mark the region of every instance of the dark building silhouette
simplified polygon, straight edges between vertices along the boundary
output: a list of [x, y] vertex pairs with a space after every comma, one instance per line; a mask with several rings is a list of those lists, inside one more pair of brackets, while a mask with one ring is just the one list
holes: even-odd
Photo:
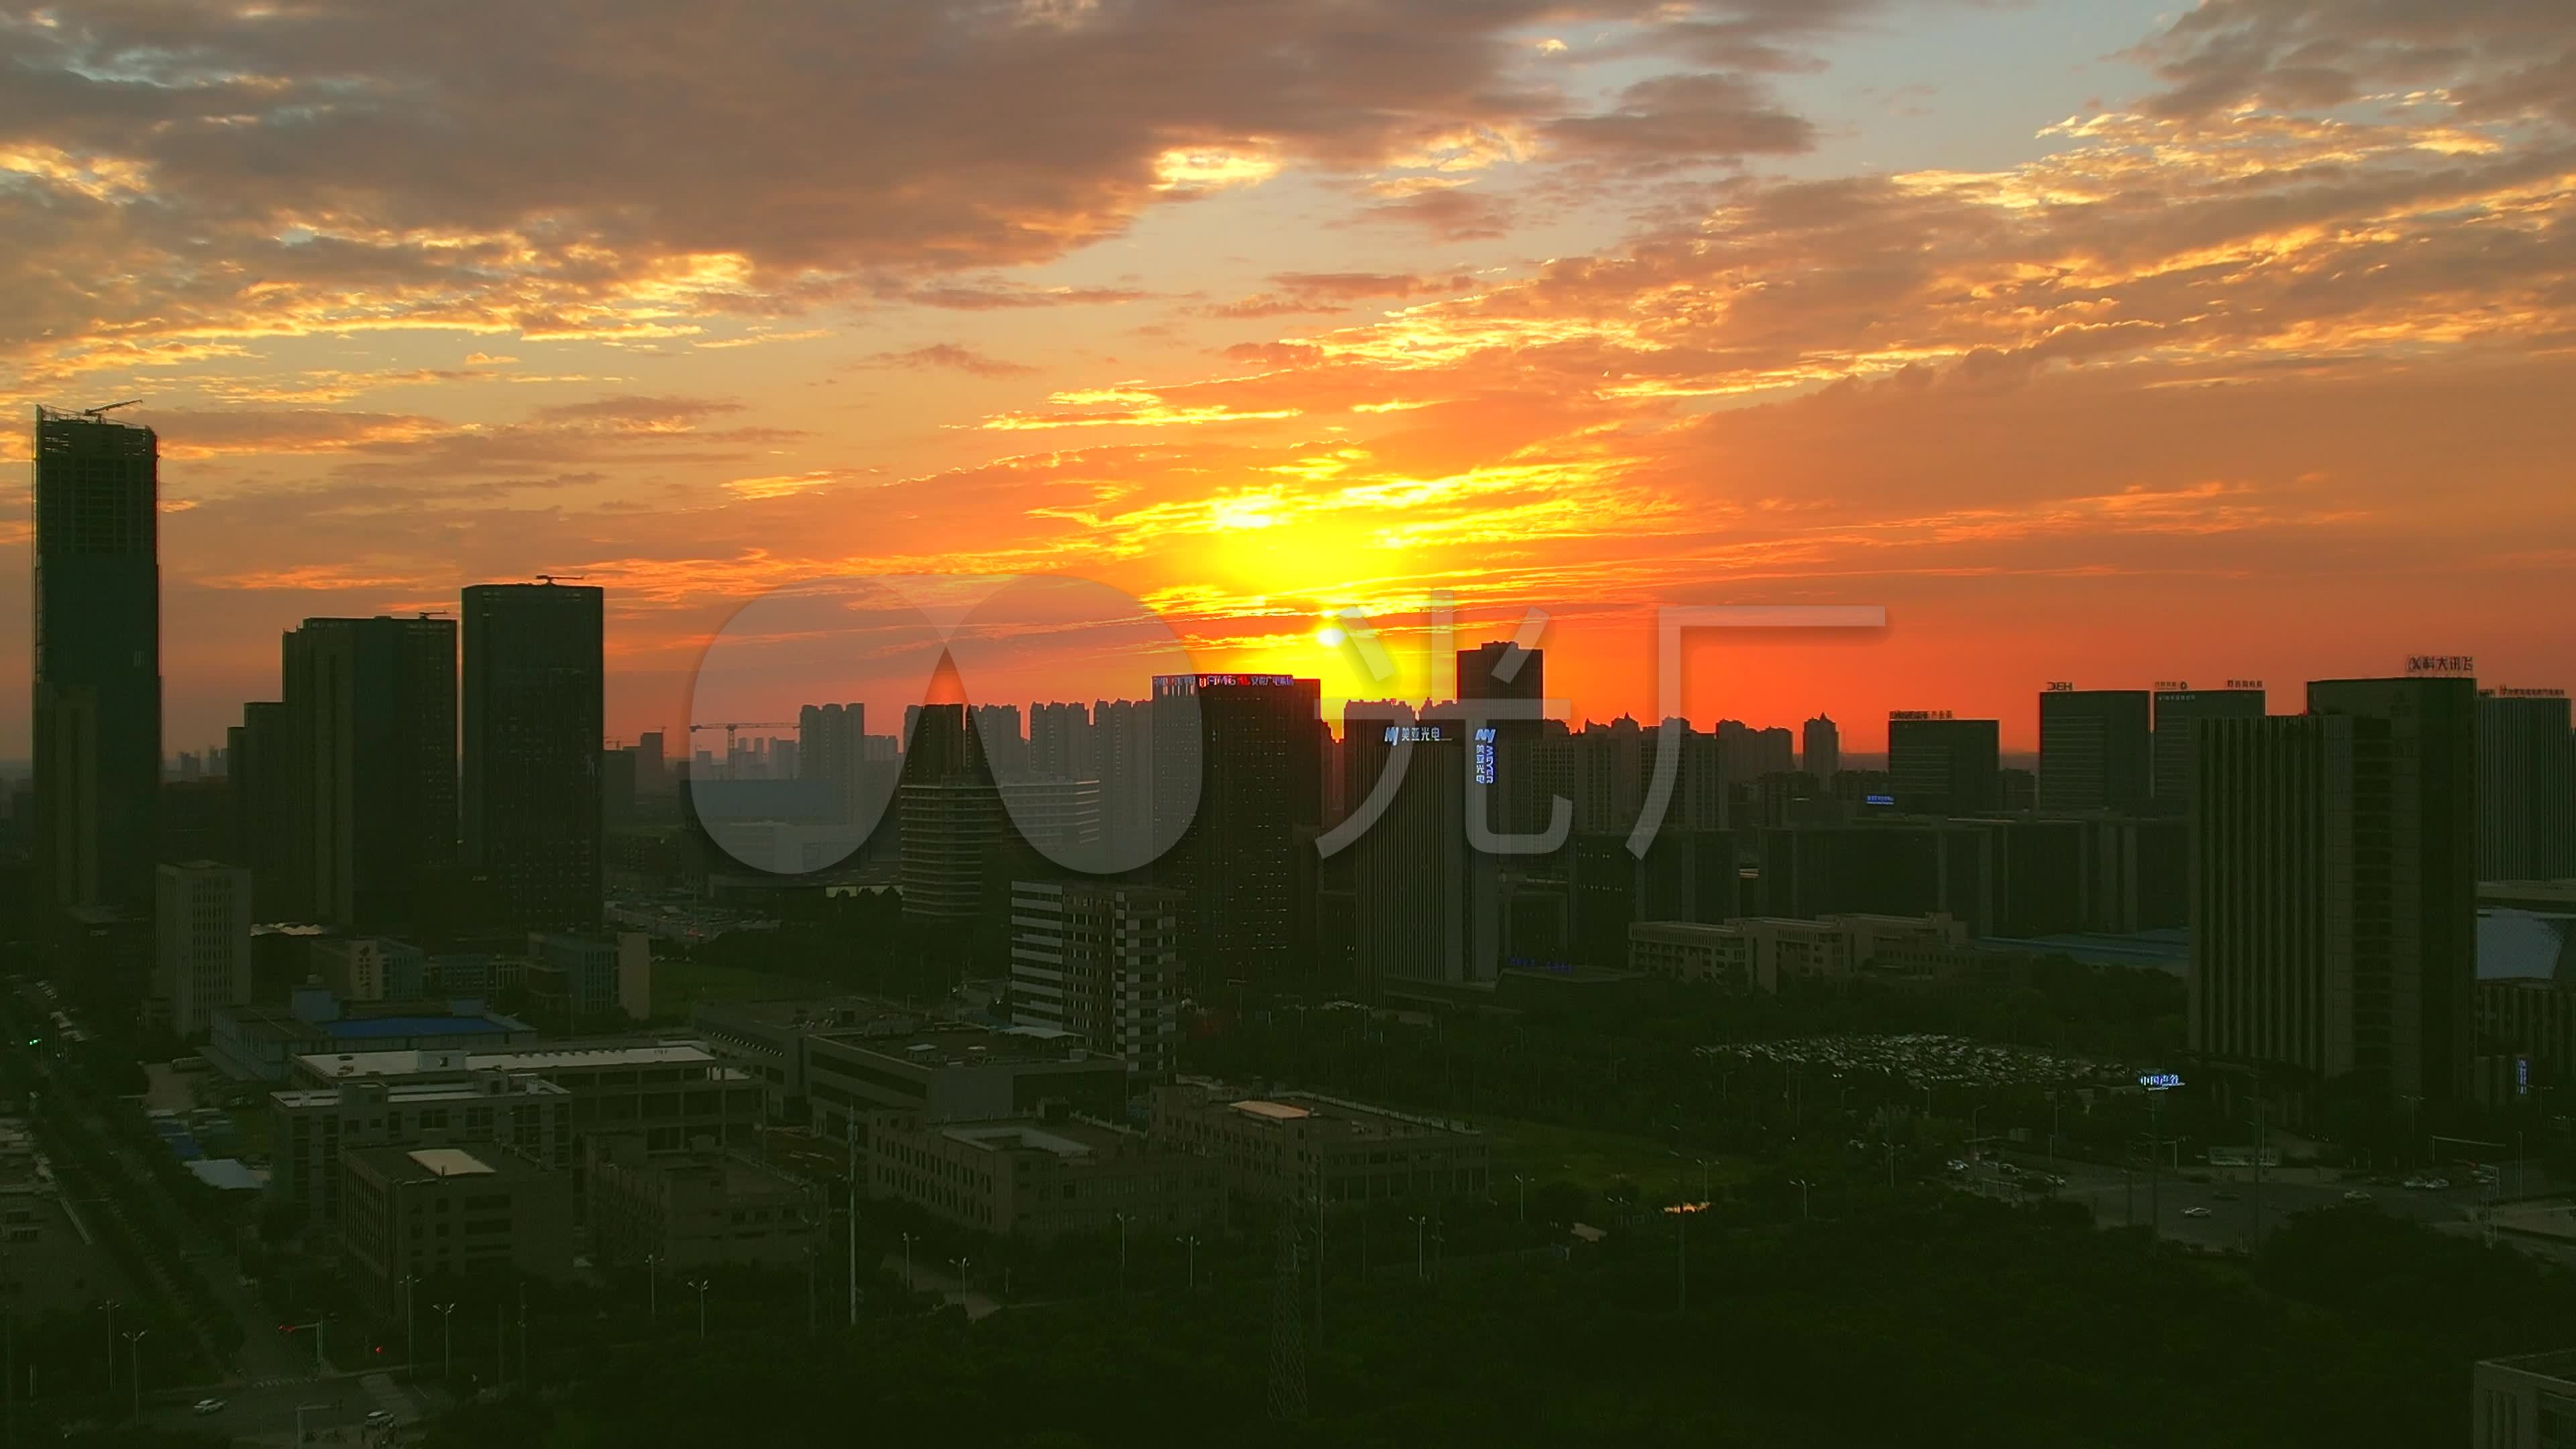
[[2481, 880], [2554, 880], [2576, 875], [2576, 749], [2571, 749], [2569, 700], [2562, 690], [2483, 690], [2477, 704], [2477, 871]]
[[2147, 809], [2154, 790], [2150, 698], [2148, 691], [2049, 689], [2039, 696], [2040, 751], [2036, 807], [2048, 813], [2075, 813], [2102, 810], [2131, 813]]
[[34, 436], [32, 726], [34, 798], [33, 855], [38, 897], [49, 913], [65, 909], [149, 912], [156, 894], [157, 812], [162, 768], [157, 539], [157, 439], [152, 430], [91, 413], [38, 409]]
[[2160, 813], [2178, 815], [2188, 812], [2196, 771], [2194, 765], [2194, 731], [2197, 720], [2264, 718], [2267, 707], [2265, 691], [2257, 687], [2201, 690], [2159, 690], [2153, 693], [2154, 806]]
[[[1274, 675], [1202, 674], [1154, 677], [1157, 832], [1174, 822], [1165, 806], [1166, 776], [1197, 766], [1197, 804], [1157, 873], [1191, 900], [1193, 936], [1184, 954], [1203, 989], [1232, 979], [1271, 980], [1291, 970], [1296, 927], [1294, 851], [1300, 830], [1321, 825], [1323, 794], [1316, 726], [1320, 716], [1320, 681]], [[1195, 704], [1196, 740], [1180, 739], [1176, 721], [1188, 718], [1183, 699]]]
[[298, 770], [294, 803], [302, 918], [362, 930], [403, 930], [419, 925], [417, 891], [432, 872], [456, 864], [458, 832], [457, 778], [456, 622], [445, 618], [312, 618], [283, 638], [285, 701]]
[[1839, 730], [1830, 716], [1820, 715], [1804, 723], [1800, 767], [1820, 781], [1829, 781], [1839, 770]]
[[1957, 719], [1926, 711], [1891, 712], [1889, 727], [1889, 776], [1896, 809], [1911, 814], [1965, 814], [1998, 809], [2003, 805], [1999, 763], [1999, 726], [1997, 720]]
[[2317, 681], [2309, 686], [2306, 716], [2204, 721], [2197, 730], [2189, 1022], [2192, 1047], [2207, 1055], [2266, 1064], [2278, 1087], [2301, 1098], [2337, 1083], [2354, 1083], [2391, 1110], [2456, 1099], [2468, 1084], [2476, 916], [2474, 821], [2476, 688], [2464, 677]]
[[280, 701], [246, 702], [242, 723], [227, 730], [228, 786], [232, 796], [233, 844], [224, 857], [251, 870], [253, 920], [266, 924], [302, 920], [309, 910], [309, 839], [298, 811], [299, 783], [305, 767], [295, 750], [294, 732], [286, 704]]
[[1804, 918], [1848, 912], [1908, 916], [1944, 911], [1966, 923], [1972, 935], [1989, 933], [1996, 918], [1991, 843], [1980, 821], [1924, 822], [1905, 821], [1836, 826], [1790, 827], [1760, 831], [1756, 837], [1764, 915]]
[[484, 878], [499, 918], [515, 930], [585, 933], [599, 928], [603, 890], [603, 788], [604, 590], [550, 582], [473, 585], [463, 591], [464, 688], [462, 858], [467, 870]]

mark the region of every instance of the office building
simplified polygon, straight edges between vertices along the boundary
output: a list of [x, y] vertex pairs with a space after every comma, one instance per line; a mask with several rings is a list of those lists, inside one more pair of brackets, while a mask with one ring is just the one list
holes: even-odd
[[857, 1029], [813, 1033], [803, 1038], [806, 1088], [813, 1126], [818, 1135], [845, 1138], [863, 1131], [866, 1114], [879, 1108], [917, 1113], [932, 1121], [989, 1119], [1040, 1113], [1051, 1104], [1104, 1119], [1124, 1115], [1130, 1072], [1121, 1060], [1047, 1033], [1014, 1029], [999, 1031], [945, 1021], [900, 1034]]
[[1259, 1094], [1205, 1078], [1186, 1077], [1156, 1089], [1151, 1098], [1154, 1140], [1217, 1162], [1230, 1189], [1254, 1199], [1313, 1199], [1319, 1187], [1326, 1201], [1359, 1202], [1487, 1195], [1490, 1148], [1485, 1134], [1462, 1122], [1403, 1113], [1312, 1093]]
[[300, 766], [292, 749], [292, 736], [284, 703], [250, 702], [243, 706], [243, 724], [228, 729], [228, 787], [235, 838], [226, 857], [251, 871], [254, 917], [261, 922], [276, 923], [299, 918], [308, 902], [294, 865], [299, 836], [296, 785]]
[[2036, 808], [2056, 815], [2103, 811], [2134, 813], [2146, 810], [2154, 793], [2150, 694], [2143, 690], [2080, 690], [2053, 686], [2038, 696], [2040, 752]]
[[935, 782], [906, 782], [897, 790], [901, 841], [897, 880], [905, 916], [921, 921], [974, 922], [986, 917], [996, 904], [1010, 827], [999, 791], [993, 783], [960, 773]]
[[[1185, 957], [1203, 990], [1234, 980], [1273, 980], [1297, 968], [1290, 949], [1295, 934], [1294, 859], [1299, 830], [1320, 826], [1323, 796], [1319, 742], [1320, 682], [1274, 675], [1203, 674], [1153, 677], [1157, 717], [1154, 747], [1156, 831], [1187, 821], [1161, 872], [1164, 882], [1184, 891], [1194, 910]], [[1189, 742], [1167, 713], [1187, 718], [1194, 708], [1197, 739]], [[1195, 809], [1183, 809], [1189, 795], [1181, 776], [1196, 777]]]
[[2576, 747], [2571, 747], [2570, 703], [2563, 690], [2498, 688], [2481, 691], [2477, 706], [2477, 869], [2480, 880], [2552, 880], [2576, 876]]
[[193, 1039], [207, 1032], [213, 1008], [247, 1002], [251, 992], [251, 882], [248, 870], [201, 860], [180, 864], [161, 864], [157, 869], [155, 995], [167, 1004], [172, 1027], [181, 1037]]
[[860, 830], [873, 825], [884, 801], [871, 797], [865, 788], [870, 781], [865, 748], [865, 706], [859, 702], [802, 705], [800, 709], [796, 767], [799, 778], [820, 782], [831, 799], [833, 820]]
[[[394, 1086], [458, 1084], [497, 1074], [507, 1078], [532, 1077], [561, 1087], [569, 1095], [568, 1128], [576, 1141], [598, 1131], [643, 1133], [648, 1152], [678, 1151], [706, 1138], [721, 1146], [748, 1143], [762, 1114], [761, 1086], [745, 1072], [725, 1064], [702, 1043], [680, 1042], [627, 1045], [541, 1047], [492, 1051], [338, 1051], [299, 1056], [293, 1063], [293, 1081], [323, 1088], [376, 1077]], [[579, 1152], [568, 1153], [577, 1168]]]
[[1066, 1035], [1152, 1081], [1169, 1076], [1177, 1049], [1183, 973], [1180, 945], [1186, 902], [1174, 892], [1105, 882], [1021, 880], [1012, 887], [1011, 1010], [1015, 1026]]
[[533, 1076], [499, 1071], [460, 1071], [423, 1080], [392, 1080], [354, 1075], [333, 1084], [282, 1089], [268, 1094], [273, 1152], [270, 1197], [318, 1225], [339, 1221], [344, 1183], [339, 1168], [344, 1150], [493, 1144], [508, 1147], [539, 1164], [562, 1169], [572, 1166], [571, 1096], [561, 1087]]
[[1930, 815], [1970, 814], [2001, 809], [2003, 793], [1999, 770], [1999, 723], [1993, 720], [1957, 719], [1936, 711], [1894, 711], [1889, 718], [1889, 777], [1895, 808], [1907, 814]]
[[489, 1146], [408, 1148], [389, 1146], [347, 1151], [342, 1158], [343, 1208], [340, 1220], [343, 1279], [355, 1299], [392, 1320], [415, 1316], [423, 1293], [439, 1294], [449, 1282], [504, 1273], [542, 1280], [569, 1280], [575, 1276], [577, 1247], [571, 1175], [539, 1166], [515, 1152]]
[[393, 988], [397, 977], [419, 978], [423, 953], [418, 947], [396, 939], [366, 936], [316, 938], [311, 944], [311, 962], [321, 984], [343, 1003], [371, 1003], [400, 998]]
[[1841, 826], [1790, 827], [1760, 831], [1750, 842], [1758, 866], [1762, 915], [1805, 918], [1852, 913], [1918, 917], [1931, 913], [1945, 913], [1968, 923], [1972, 934], [1983, 934], [1996, 919], [1995, 882], [1989, 838], [1977, 823], [1888, 820]]
[[1800, 768], [1820, 781], [1830, 781], [1840, 768], [1840, 745], [1838, 728], [1830, 716], [1820, 715], [1805, 722], [1803, 731]]
[[2557, 1350], [2482, 1361], [2473, 1367], [2472, 1410], [2473, 1449], [2561, 1449], [2576, 1442], [2576, 1350]]
[[527, 983], [532, 1005], [546, 1019], [557, 1022], [584, 1022], [619, 1013], [635, 1017], [648, 1013], [623, 1001], [622, 990], [629, 981], [649, 979], [650, 937], [640, 932], [622, 932], [613, 938], [556, 933], [531, 934]]
[[2194, 1051], [2267, 1064], [2294, 1103], [2311, 1102], [2324, 1085], [2355, 1078], [2388, 1104], [2450, 1101], [2466, 1090], [2476, 926], [2474, 799], [2475, 692], [2467, 678], [2416, 678], [2315, 681], [2306, 716], [2204, 721], [2197, 732], [2189, 1023]]
[[407, 929], [421, 925], [419, 889], [436, 868], [457, 861], [456, 623], [424, 615], [416, 618], [310, 619], [283, 639], [285, 699], [299, 772], [296, 806], [308, 902], [300, 918], [362, 930]]
[[[535, 1042], [536, 1029], [524, 1021], [488, 1010], [480, 998], [349, 1003], [318, 983], [293, 989], [287, 1006], [247, 1005], [214, 1008], [210, 1013], [209, 1037], [201, 1053], [209, 1063], [235, 1081], [287, 1081], [304, 1055], [350, 1051], [374, 1053], [472, 1049], [491, 1051]], [[254, 931], [252, 950], [256, 958], [272, 943], [286, 943], [299, 973], [309, 961], [309, 938], [264, 930]]]
[[[1819, 986], [1843, 987], [1897, 947], [1939, 947], [1956, 953], [1969, 950], [1966, 924], [1937, 911], [1923, 916], [1893, 916], [1859, 913], [1830, 915], [1815, 919], [1749, 917], [1716, 923], [1640, 921], [1630, 926], [1630, 970], [1687, 981], [1704, 981], [1732, 991], [1770, 994]], [[1909, 973], [1922, 963], [1908, 959]]]
[[1122, 1220], [1130, 1231], [1178, 1233], [1222, 1225], [1227, 1194], [1219, 1167], [1202, 1158], [1160, 1147], [1137, 1130], [1064, 1112], [989, 1119], [936, 1121], [916, 1112], [880, 1111], [869, 1115], [866, 1126], [865, 1170], [871, 1198], [910, 1203], [949, 1223], [998, 1236], [1044, 1241], [1066, 1233], [1118, 1233]]
[[500, 923], [516, 931], [590, 931], [599, 925], [603, 889], [603, 788], [604, 590], [548, 582], [468, 586], [463, 592], [463, 712], [462, 847], [464, 863], [487, 880]]
[[846, 1034], [855, 1037], [907, 1037], [923, 1028], [923, 1018], [907, 1008], [868, 997], [853, 996], [819, 1000], [788, 1000], [761, 1002], [698, 1002], [692, 1010], [691, 1029], [712, 1051], [762, 1084], [766, 1114], [770, 1121], [801, 1125], [812, 1120], [808, 1095], [808, 1042], [821, 1035]]
[[2154, 730], [2155, 808], [2162, 814], [2181, 815], [2190, 810], [2192, 785], [2197, 778], [2194, 744], [2196, 722], [2205, 719], [2257, 719], [2266, 716], [2266, 690], [2249, 682], [2241, 687], [2195, 690], [2187, 688], [2159, 689], [2153, 693]]
[[639, 1134], [602, 1133], [587, 1139], [585, 1213], [593, 1259], [604, 1266], [647, 1267], [662, 1274], [725, 1266], [802, 1269], [822, 1238], [826, 1205], [818, 1188], [787, 1176], [742, 1153], [706, 1147], [675, 1153], [648, 1153]]
[[1469, 849], [1467, 837], [1468, 772], [1473, 745], [1464, 722], [1446, 711], [1426, 714], [1418, 723], [1381, 725], [1377, 746], [1389, 753], [1378, 769], [1392, 769], [1395, 749], [1406, 751], [1403, 776], [1385, 809], [1351, 847], [1356, 971], [1362, 991], [1373, 1000], [1394, 989], [1491, 984], [1501, 964], [1499, 858]]
[[92, 413], [39, 408], [33, 438], [32, 650], [33, 848], [37, 892], [50, 930], [62, 910], [148, 911], [154, 900], [162, 752], [157, 516], [157, 439], [152, 430]]

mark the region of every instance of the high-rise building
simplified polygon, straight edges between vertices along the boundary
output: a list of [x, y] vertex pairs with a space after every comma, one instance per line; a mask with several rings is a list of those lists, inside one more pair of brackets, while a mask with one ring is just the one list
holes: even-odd
[[[1474, 776], [1488, 788], [1484, 817], [1489, 829], [1516, 835], [1532, 835], [1546, 828], [1548, 796], [1540, 792], [1536, 752], [1545, 730], [1545, 651], [1525, 648], [1509, 640], [1489, 642], [1456, 655], [1456, 699], [1464, 709], [1462, 725], [1490, 732], [1470, 742], [1480, 761]], [[1507, 717], [1473, 719], [1472, 709], [1481, 702], [1499, 702], [1510, 711]]]
[[799, 778], [820, 782], [830, 799], [832, 816], [838, 822], [855, 828], [862, 824], [874, 826], [870, 807], [875, 804], [867, 788], [871, 781], [866, 759], [864, 703], [807, 704], [800, 708], [796, 765]]
[[1894, 711], [1889, 721], [1889, 773], [1896, 809], [1911, 814], [1968, 814], [2002, 808], [2002, 789], [1999, 771], [1999, 723], [1990, 719], [1955, 719], [1945, 712]]
[[1491, 982], [1501, 962], [1498, 858], [1469, 849], [1466, 833], [1469, 726], [1456, 712], [1434, 708], [1412, 724], [1386, 723], [1376, 726], [1389, 769], [1395, 748], [1407, 749], [1405, 768], [1388, 805], [1354, 844], [1355, 958], [1359, 982], [1372, 997], [1397, 987]]
[[33, 852], [39, 899], [49, 911], [103, 908], [140, 913], [151, 908], [156, 895], [157, 809], [162, 764], [157, 545], [157, 439], [152, 430], [91, 413], [38, 408], [34, 438], [32, 723], [34, 806]]
[[320, 923], [369, 930], [417, 925], [419, 891], [427, 873], [458, 858], [456, 622], [424, 615], [416, 618], [310, 618], [283, 639], [285, 700], [299, 772], [295, 802], [307, 908], [297, 914]]
[[2562, 689], [2497, 689], [2483, 690], [2477, 704], [2477, 769], [2478, 873], [2481, 880], [2554, 880], [2576, 875], [2576, 749], [2571, 749], [2570, 702]]
[[2196, 732], [2189, 1027], [2194, 1051], [2271, 1067], [2271, 1084], [2310, 1103], [2328, 1085], [2357, 1080], [2390, 1107], [2454, 1100], [2467, 1086], [2476, 922], [2474, 819], [2475, 691], [2462, 677], [2319, 681], [2309, 685], [2306, 716], [2203, 720]]
[[638, 736], [636, 774], [638, 797], [657, 797], [669, 795], [672, 784], [665, 754], [665, 736], [661, 730], [643, 732]]
[[[1320, 681], [1276, 675], [1203, 674], [1153, 677], [1158, 716], [1154, 744], [1158, 834], [1183, 818], [1177, 807], [1166, 808], [1165, 777], [1179, 771], [1197, 774], [1196, 804], [1163, 866], [1169, 882], [1189, 895], [1194, 918], [1185, 954], [1203, 986], [1234, 979], [1272, 979], [1291, 969], [1298, 830], [1320, 826], [1323, 796], [1316, 730], [1320, 714]], [[1195, 703], [1197, 739], [1183, 739], [1160, 718], [1167, 701], [1186, 719], [1185, 699]]]
[[600, 924], [604, 885], [602, 780], [604, 660], [604, 590], [551, 582], [477, 585], [463, 590], [464, 714], [462, 847], [465, 865], [487, 879], [501, 922], [516, 931], [592, 931]]
[[2263, 719], [2267, 706], [2265, 690], [2251, 685], [2218, 689], [2159, 689], [2153, 693], [2154, 808], [2161, 814], [2178, 815], [2189, 811], [2192, 785], [2198, 777], [2194, 762], [2195, 723], [2204, 719]]
[[1182, 978], [1180, 943], [1186, 901], [1171, 891], [1099, 881], [1021, 881], [1012, 886], [1011, 1007], [1015, 1026], [1072, 1032], [1092, 1050], [1114, 1056], [1148, 1081], [1168, 1078], [1176, 1059]]
[[157, 866], [155, 920], [157, 936], [154, 994], [168, 1004], [173, 1029], [185, 1039], [204, 1034], [213, 1009], [248, 1002], [252, 985], [252, 888], [249, 870], [203, 860]]
[[291, 723], [284, 702], [245, 702], [242, 724], [228, 730], [228, 787], [231, 791], [235, 842], [226, 857], [251, 871], [253, 914], [261, 922], [280, 923], [301, 919], [309, 908], [309, 886], [299, 867], [300, 818], [295, 808], [301, 763], [294, 752]]
[[898, 794], [900, 845], [898, 881], [905, 914], [918, 920], [971, 921], [986, 916], [997, 903], [1009, 829], [999, 792], [983, 762], [965, 705], [952, 703], [916, 706]]
[[2129, 814], [2146, 809], [2152, 796], [2153, 771], [2149, 692], [2142, 690], [2081, 690], [2051, 687], [2039, 696], [2040, 755], [2037, 786], [2037, 808], [2054, 814], [2109, 810]]
[[1828, 716], [1821, 714], [1805, 722], [1803, 728], [1801, 768], [1820, 781], [1827, 782], [1839, 771], [1839, 733], [1835, 722]]

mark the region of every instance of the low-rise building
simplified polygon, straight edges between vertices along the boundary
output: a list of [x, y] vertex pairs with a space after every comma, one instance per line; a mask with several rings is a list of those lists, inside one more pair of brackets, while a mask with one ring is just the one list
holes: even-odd
[[1094, 1051], [1118, 1058], [1143, 1079], [1156, 1082], [1170, 1075], [1178, 1045], [1182, 968], [1179, 946], [1186, 901], [1179, 892], [1098, 881], [1068, 882], [1020, 880], [1012, 884], [1011, 1007], [1015, 1024], [1066, 1034]]
[[391, 1082], [454, 1081], [485, 1072], [542, 1078], [570, 1094], [569, 1128], [575, 1139], [599, 1131], [643, 1133], [650, 1151], [678, 1151], [703, 1137], [724, 1144], [746, 1139], [761, 1117], [761, 1089], [745, 1071], [722, 1064], [708, 1047], [692, 1041], [568, 1047], [502, 1052], [348, 1052], [317, 1054], [297, 1059], [296, 1080], [321, 1085], [374, 1077]]
[[208, 1062], [236, 1081], [285, 1081], [297, 1057], [320, 1052], [390, 1053], [463, 1048], [488, 1051], [534, 1042], [539, 1034], [529, 1023], [491, 1011], [480, 998], [350, 1003], [317, 985], [296, 989], [288, 1006], [216, 1006], [209, 1013], [209, 1039], [202, 1053]]
[[1115, 1231], [1122, 1216], [1132, 1227], [1183, 1231], [1222, 1222], [1226, 1195], [1221, 1163], [1161, 1147], [1138, 1131], [1066, 1112], [990, 1119], [937, 1121], [917, 1112], [875, 1112], [866, 1121], [864, 1167], [871, 1197], [913, 1203], [943, 1220], [986, 1233], [1043, 1240], [1070, 1232]]
[[869, 997], [849, 996], [820, 1000], [790, 1000], [755, 1002], [702, 1002], [693, 1009], [690, 1029], [727, 1062], [741, 1068], [761, 1082], [769, 1121], [801, 1124], [812, 1119], [808, 1099], [808, 1043], [817, 1037], [839, 1035], [872, 1038], [907, 1037], [921, 1029], [925, 1019], [908, 1009]]
[[877, 1110], [916, 1111], [931, 1121], [986, 1120], [1037, 1114], [1051, 1104], [1113, 1121], [1125, 1112], [1129, 1074], [1123, 1061], [1095, 1052], [1063, 1034], [1013, 1028], [996, 1030], [959, 1023], [934, 1023], [900, 1036], [839, 1032], [810, 1037], [806, 1043], [807, 1085], [816, 1131], [835, 1136], [861, 1136], [867, 1114]]
[[1486, 1136], [1464, 1122], [1419, 1116], [1305, 1092], [1256, 1093], [1204, 1078], [1183, 1077], [1151, 1094], [1154, 1143], [1211, 1158], [1222, 1167], [1228, 1187], [1249, 1197], [1268, 1199], [1312, 1195], [1319, 1180], [1328, 1201], [1365, 1201], [1484, 1194], [1488, 1189], [1490, 1149]]
[[[269, 1187], [273, 1200], [295, 1205], [312, 1223], [327, 1224], [341, 1220], [341, 1154], [350, 1149], [499, 1144], [557, 1171], [573, 1166], [572, 1096], [563, 1087], [530, 1074], [460, 1069], [456, 1074], [416, 1078], [356, 1077], [327, 1086], [280, 1090], [270, 1094], [273, 1157]], [[462, 1064], [463, 1053], [419, 1053]]]
[[[409, 1148], [386, 1146], [345, 1151], [342, 1156], [341, 1264], [350, 1289], [378, 1312], [392, 1317], [416, 1306], [419, 1292], [438, 1293], [444, 1280], [480, 1277], [506, 1271], [529, 1277], [560, 1280], [573, 1274], [576, 1247], [571, 1176], [504, 1149], [489, 1146]], [[403, 1302], [407, 1286], [415, 1291], [412, 1304]]]
[[1630, 969], [1684, 980], [1712, 982], [1730, 990], [1772, 993], [1809, 985], [1846, 982], [1884, 956], [1895, 974], [1958, 966], [1957, 953], [1969, 951], [1965, 923], [1943, 912], [1914, 917], [1844, 912], [1812, 918], [1746, 917], [1715, 923], [1637, 921], [1629, 927]]
[[2473, 1368], [2473, 1449], [2549, 1449], [2576, 1443], [2576, 1350], [2559, 1350], [2482, 1361]]
[[825, 1209], [815, 1190], [747, 1156], [706, 1144], [681, 1153], [649, 1154], [640, 1134], [596, 1134], [587, 1141], [587, 1209], [593, 1258], [602, 1265], [633, 1266], [651, 1261], [658, 1271], [682, 1271], [710, 1265], [800, 1265], [819, 1240]]

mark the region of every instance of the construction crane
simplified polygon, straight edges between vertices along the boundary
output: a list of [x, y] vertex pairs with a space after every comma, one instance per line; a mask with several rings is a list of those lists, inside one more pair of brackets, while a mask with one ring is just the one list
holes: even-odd
[[587, 575], [560, 575], [540, 573], [532, 577], [550, 586], [559, 580], [568, 581], [582, 581], [587, 579]]
[[692, 739], [697, 732], [719, 729], [725, 731], [727, 739], [727, 759], [732, 757], [736, 731], [741, 728], [795, 728], [794, 722], [784, 721], [760, 721], [738, 722], [696, 723], [689, 725]]

